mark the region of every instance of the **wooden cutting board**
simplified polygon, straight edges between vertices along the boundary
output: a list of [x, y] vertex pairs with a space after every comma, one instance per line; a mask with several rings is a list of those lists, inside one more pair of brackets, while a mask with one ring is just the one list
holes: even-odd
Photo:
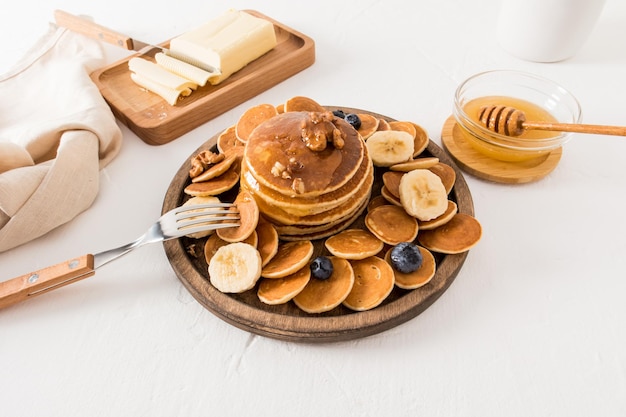
[[[250, 14], [271, 21], [274, 27], [278, 43], [275, 48], [251, 63], [216, 86], [209, 85], [199, 88], [175, 106], [170, 105], [157, 95], [143, 89], [131, 80], [127, 62], [136, 54], [93, 72], [91, 77], [117, 118], [145, 142], [152, 145], [161, 145], [173, 140], [268, 89], [312, 65], [315, 60], [315, 45], [312, 39], [256, 11], [246, 10]], [[153, 60], [156, 53], [160, 51], [156, 48], [141, 57]], [[165, 42], [159, 46], [168, 47], [170, 42]]]
[[[434, 254], [437, 265], [436, 274], [429, 283], [419, 289], [405, 290], [396, 287], [380, 306], [368, 311], [356, 312], [341, 306], [322, 314], [309, 314], [302, 311], [291, 301], [282, 305], [266, 305], [259, 300], [255, 289], [239, 294], [223, 294], [210, 284], [207, 267], [203, 252], [205, 238], [198, 240], [184, 237], [164, 242], [165, 252], [176, 275], [194, 298], [216, 316], [241, 329], [257, 334], [283, 340], [312, 343], [343, 341], [355, 339], [379, 333], [401, 324], [417, 316], [435, 302], [450, 286], [459, 272], [469, 252], [451, 255]], [[456, 169], [456, 182], [448, 197], [457, 203], [459, 212], [474, 215], [473, 202], [469, 188], [461, 172], [450, 157], [431, 140], [422, 156], [433, 156]], [[182, 204], [187, 197], [183, 190], [189, 183], [189, 159], [201, 151], [215, 148], [218, 133], [201, 146], [183, 162], [167, 190], [162, 208], [163, 213]], [[382, 183], [382, 174], [380, 170], [376, 172], [372, 193], [372, 198], [380, 194]], [[362, 110], [341, 107], [347, 113], [367, 113], [389, 121], [394, 119]], [[325, 253], [324, 240], [313, 241], [316, 256]], [[362, 214], [350, 227], [366, 228]], [[192, 246], [197, 252], [198, 256], [191, 255]], [[338, 108], [333, 106], [328, 106], [329, 111]]]

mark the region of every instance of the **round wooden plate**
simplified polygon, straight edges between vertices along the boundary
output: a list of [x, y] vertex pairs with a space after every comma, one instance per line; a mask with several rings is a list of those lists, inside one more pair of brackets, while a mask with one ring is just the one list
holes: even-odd
[[[416, 317], [440, 297], [451, 284], [460, 270], [468, 254], [447, 255], [435, 254], [438, 269], [433, 279], [423, 287], [413, 290], [394, 289], [390, 295], [380, 306], [368, 311], [356, 312], [340, 306], [327, 313], [309, 314], [301, 310], [292, 302], [274, 306], [264, 304], [259, 300], [255, 289], [239, 294], [223, 294], [210, 284], [206, 263], [203, 253], [204, 239], [198, 240], [184, 237], [164, 242], [165, 252], [176, 275], [196, 300], [218, 317], [239, 328], [259, 335], [296, 342], [327, 342], [351, 340], [382, 332]], [[424, 154], [434, 156], [455, 169], [457, 175], [455, 184], [449, 198], [457, 203], [459, 212], [474, 215], [473, 201], [468, 186], [459, 169], [446, 153], [431, 140]], [[188, 198], [183, 190], [189, 183], [189, 162], [185, 161], [171, 182], [165, 196], [162, 211], [167, 211], [181, 205]], [[328, 106], [331, 111], [340, 108], [347, 113], [368, 113], [388, 121], [395, 120], [388, 117], [358, 109]], [[371, 197], [379, 195], [382, 184], [382, 171], [377, 171]], [[196, 150], [189, 158], [203, 150], [214, 148], [218, 133]], [[326, 253], [323, 240], [314, 241], [316, 252], [315, 256]], [[351, 227], [365, 228], [362, 215]], [[234, 195], [225, 195], [222, 200], [234, 199]]]

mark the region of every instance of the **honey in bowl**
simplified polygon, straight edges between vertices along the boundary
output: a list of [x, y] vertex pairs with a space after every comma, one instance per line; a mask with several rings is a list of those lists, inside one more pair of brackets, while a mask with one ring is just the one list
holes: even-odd
[[[512, 97], [500, 96], [487, 96], [470, 100], [463, 108], [464, 112], [475, 124], [481, 126], [481, 130], [461, 125], [466, 140], [474, 149], [483, 154], [495, 159], [509, 161], [520, 161], [538, 157], [550, 152], [552, 149], [541, 151], [531, 152], [523, 147], [520, 140], [536, 140], [537, 146], [541, 146], [542, 141], [556, 137], [560, 134], [556, 132], [534, 130], [525, 130], [521, 135], [511, 138], [504, 144], [499, 135], [494, 134], [483, 127], [479, 119], [480, 110], [484, 106], [491, 106], [495, 104], [514, 108], [523, 111], [529, 120], [554, 123], [559, 121], [546, 110], [535, 104], [528, 101]], [[481, 140], [475, 136], [480, 134]]]
[[553, 81], [532, 74], [516, 71], [497, 70], [477, 74], [467, 79], [458, 86], [454, 98], [454, 118], [459, 128], [460, 137], [487, 160], [491, 159], [510, 162], [516, 162], [533, 160], [542, 161], [552, 152], [561, 148], [571, 135], [565, 132], [525, 131], [519, 136], [509, 136], [491, 131], [478, 119], [481, 107], [494, 105], [511, 107], [526, 113], [526, 120], [541, 122], [580, 123], [581, 111], [579, 103], [571, 93]]

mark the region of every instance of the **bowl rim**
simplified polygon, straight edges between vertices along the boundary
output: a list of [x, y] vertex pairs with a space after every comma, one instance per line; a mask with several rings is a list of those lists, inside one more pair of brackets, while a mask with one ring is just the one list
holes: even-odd
[[[470, 131], [469, 133], [481, 140], [492, 145], [520, 151], [525, 151], [532, 152], [549, 150], [559, 147], [568, 141], [573, 133], [567, 132], [562, 132], [555, 136], [547, 138], [527, 139], [499, 134], [488, 129], [480, 123], [474, 121], [464, 110], [460, 102], [460, 97], [465, 88], [469, 84], [477, 79], [491, 75], [502, 74], [528, 79], [532, 79], [552, 86], [572, 102], [574, 109], [574, 120], [570, 123], [581, 123], [582, 119], [582, 108], [579, 101], [570, 90], [566, 88], [561, 84], [550, 79], [530, 72], [515, 70], [497, 69], [499, 70], [490, 70], [477, 73], [467, 78], [455, 89], [454, 98], [454, 117], [458, 123], [468, 125], [473, 129], [478, 131], [487, 133], [491, 138], [476, 135]], [[519, 145], [532, 145], [532, 147]]]

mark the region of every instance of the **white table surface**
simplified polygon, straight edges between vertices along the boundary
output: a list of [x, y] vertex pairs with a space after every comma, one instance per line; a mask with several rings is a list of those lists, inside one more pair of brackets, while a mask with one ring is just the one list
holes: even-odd
[[[195, 301], [175, 276], [160, 245], [147, 246], [98, 270], [96, 276], [0, 312], [0, 414], [6, 416], [233, 416], [237, 415], [360, 416], [399, 415], [450, 416], [626, 416], [626, 141], [620, 137], [577, 135], [566, 145], [560, 165], [547, 178], [532, 184], [513, 186], [491, 183], [466, 175], [485, 234], [448, 291], [422, 314], [404, 324], [369, 338], [333, 344], [298, 344], [252, 335], [220, 320]], [[0, 15], [0, 36], [4, 41], [0, 61], [0, 73], [9, 69], [46, 30], [55, 8], [94, 17], [97, 22], [150, 42], [160, 42], [206, 21], [230, 7], [257, 10], [315, 39], [317, 60], [313, 66], [165, 146], [148, 146], [121, 124], [124, 145], [115, 160], [101, 172], [101, 192], [92, 207], [72, 221], [41, 238], [0, 255], [1, 281], [78, 255], [114, 247], [136, 238], [158, 217], [165, 192], [178, 167], [206, 139], [235, 122], [243, 110], [256, 103], [280, 103], [294, 95], [309, 95], [321, 103], [360, 108], [422, 124], [439, 145], [442, 124], [451, 113], [453, 92], [462, 79], [488, 69], [520, 69], [550, 78], [570, 89], [581, 102], [586, 123], [626, 124], [626, 2], [608, 0], [600, 22], [583, 48], [573, 59], [549, 65], [518, 60], [500, 49], [494, 37], [497, 0], [345, 1], [322, 1], [306, 4], [288, 1], [176, 2], [159, 0], [147, 2], [57, 0], [54, 4], [22, 0], [5, 4]], [[112, 63], [128, 53], [106, 45], [107, 60]]]

